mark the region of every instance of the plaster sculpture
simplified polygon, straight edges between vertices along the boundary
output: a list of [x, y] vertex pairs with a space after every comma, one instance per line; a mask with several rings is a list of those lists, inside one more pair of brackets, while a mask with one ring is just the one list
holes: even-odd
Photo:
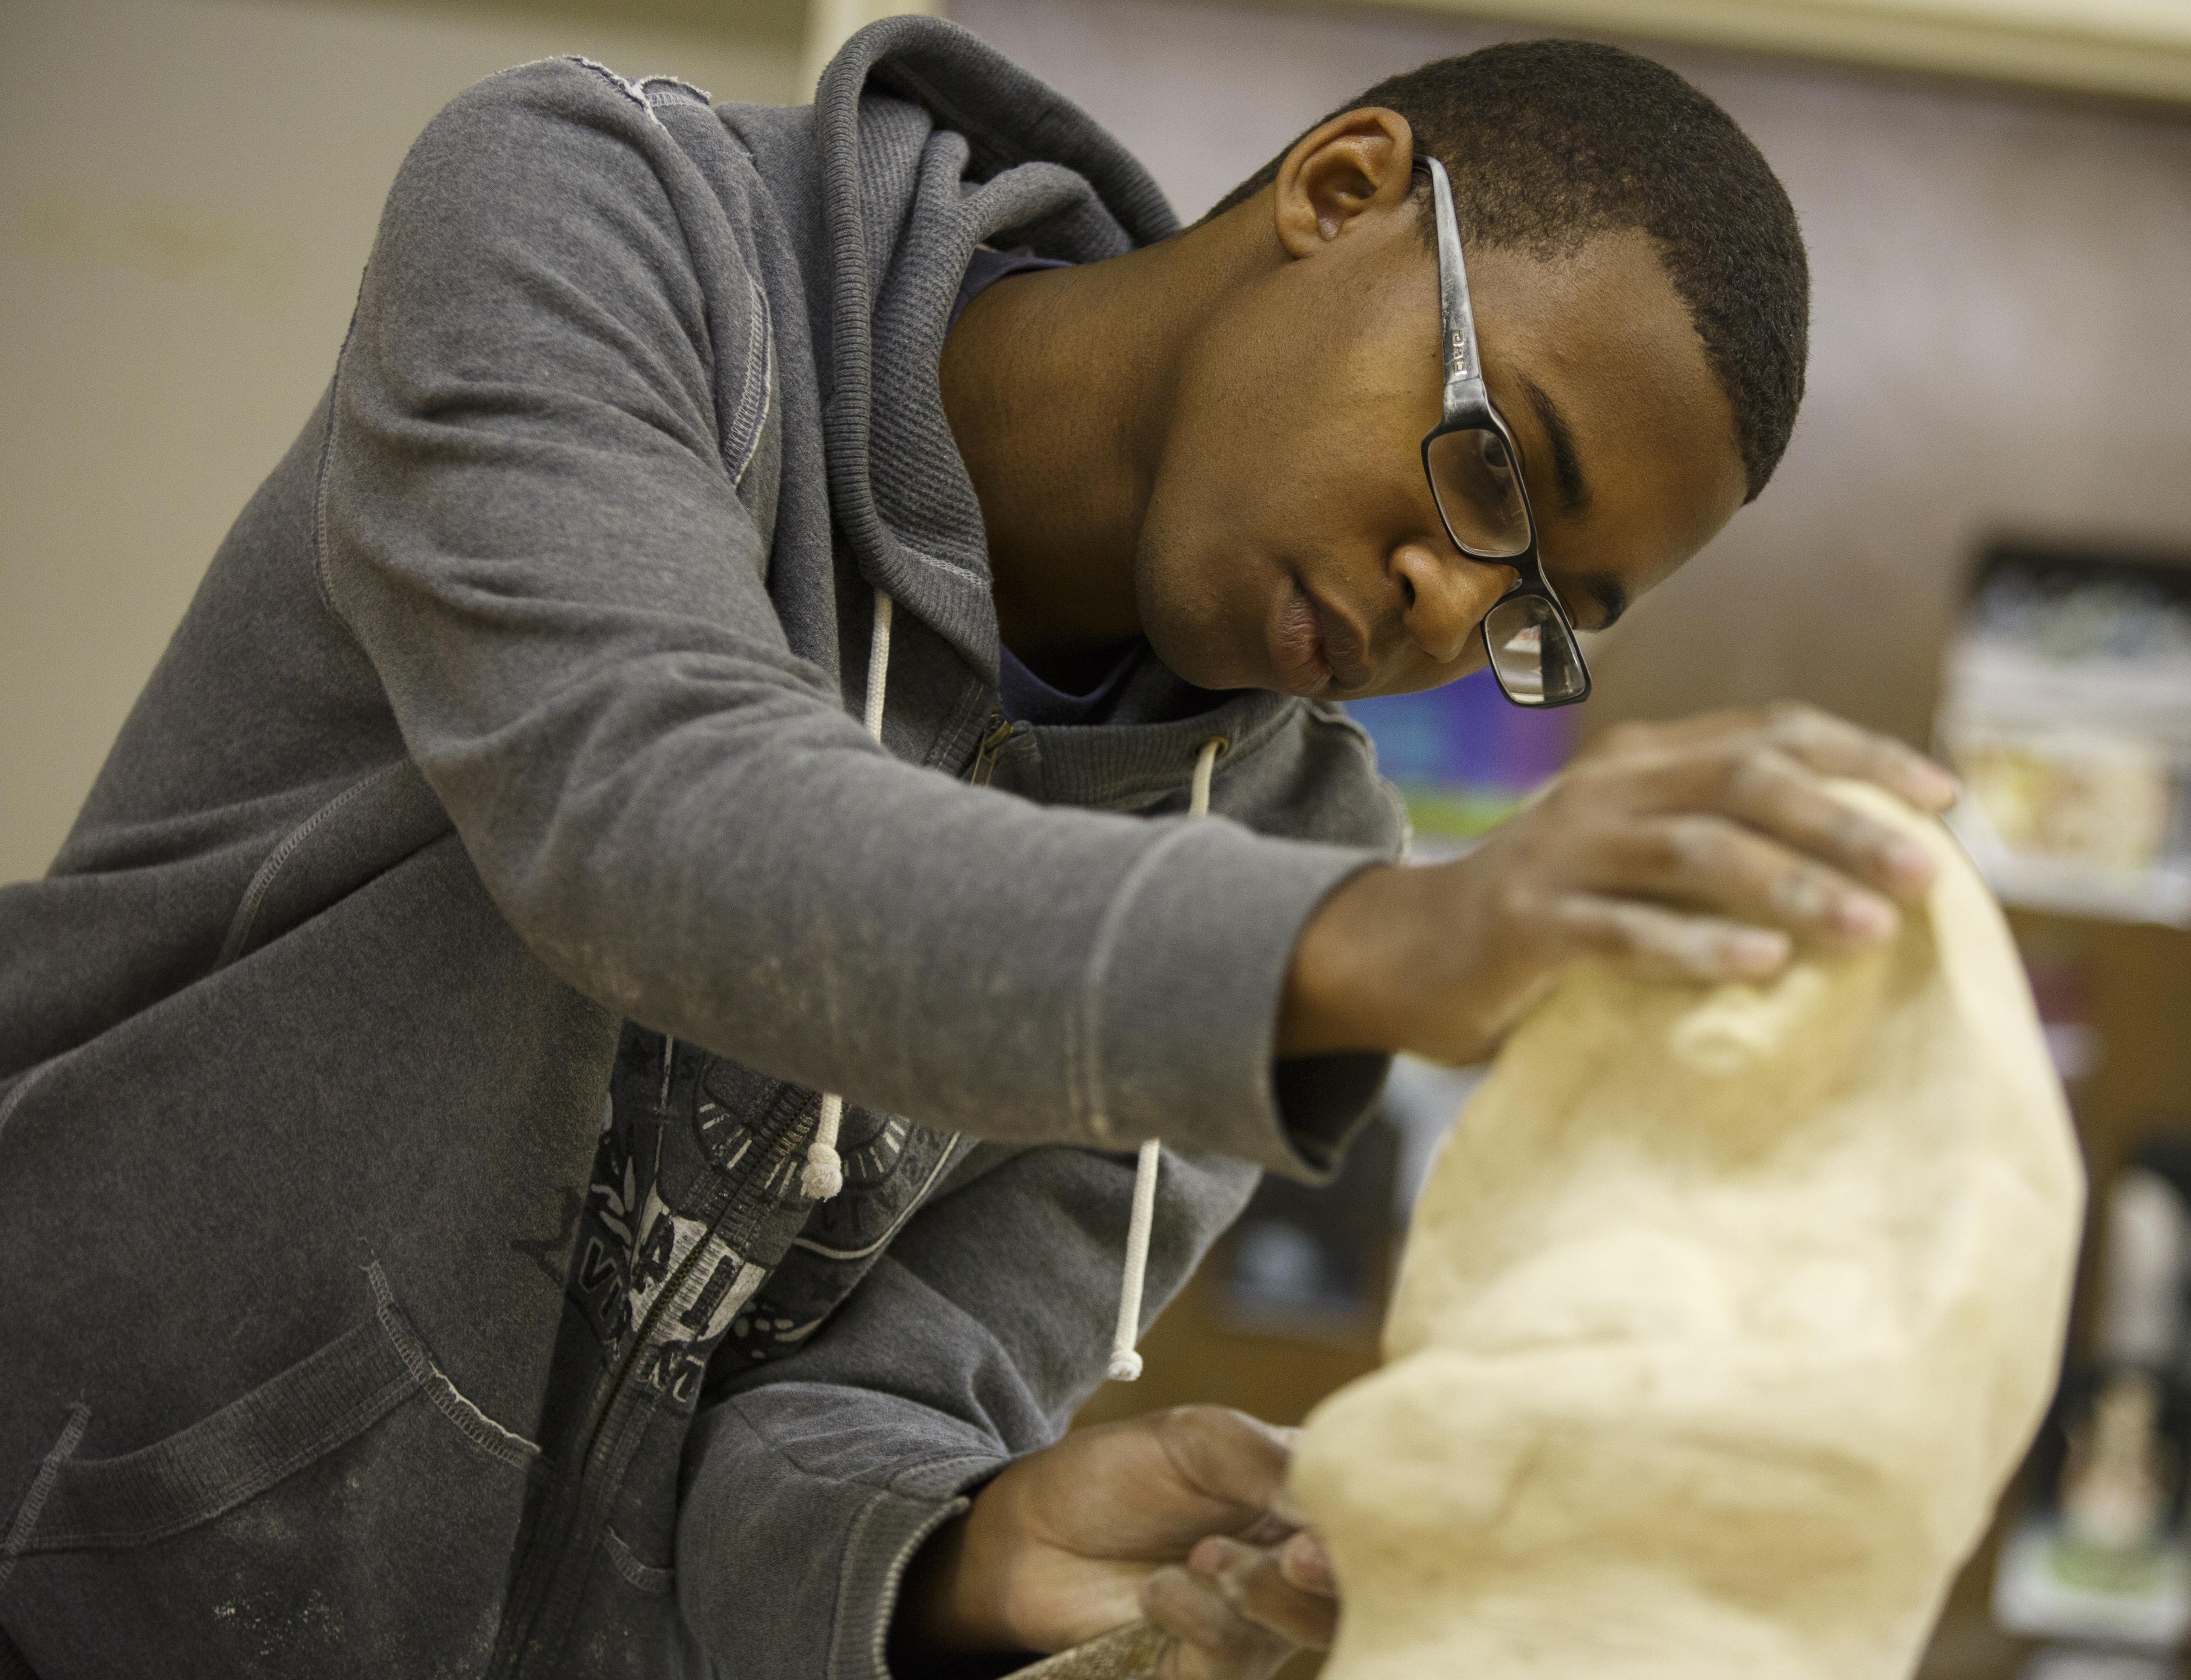
[[2040, 1417], [2055, 1375], [2080, 1225], [2083, 1179], [2066, 1109], [2006, 925], [1973, 869], [1940, 829], [1867, 789], [1845, 795], [1918, 833], [1941, 859], [1938, 881], [1892, 944], [1856, 956], [1806, 956], [1765, 987], [1648, 984], [1603, 965], [1579, 965], [1511, 1039], [1436, 1165], [1416, 1215], [1385, 1339], [1386, 1365], [1326, 1401], [1304, 1430], [1292, 1486], [1331, 1546], [1344, 1608], [1327, 1680], [1900, 1680], [1913, 1671], [1940, 1602]]

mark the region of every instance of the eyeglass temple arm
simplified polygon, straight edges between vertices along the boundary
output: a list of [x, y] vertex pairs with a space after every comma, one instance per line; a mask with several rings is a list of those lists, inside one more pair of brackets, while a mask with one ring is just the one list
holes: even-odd
[[1482, 396], [1481, 369], [1466, 277], [1448, 178], [1442, 163], [1435, 157], [1420, 160], [1431, 181], [1439, 265], [1446, 407], [1450, 413], [1455, 396], [1465, 395]]

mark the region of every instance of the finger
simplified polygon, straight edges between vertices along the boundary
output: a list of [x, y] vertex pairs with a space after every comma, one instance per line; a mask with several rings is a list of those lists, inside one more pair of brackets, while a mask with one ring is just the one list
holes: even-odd
[[1947, 770], [1898, 740], [1864, 729], [1818, 709], [1796, 703], [1783, 703], [1768, 709], [1765, 727], [1766, 737], [1780, 749], [1822, 773], [1865, 779], [1894, 794], [1920, 811], [1936, 814], [1955, 803], [1961, 785]]
[[1279, 1636], [1293, 1646], [1328, 1649], [1335, 1631], [1338, 1602], [1328, 1592], [1309, 1592], [1287, 1580], [1278, 1553], [1243, 1545], [1223, 1537], [1211, 1537], [1198, 1544], [1188, 1560], [1188, 1570], [1212, 1583], [1226, 1603], [1245, 1618]]
[[1153, 1414], [1073, 1432], [1055, 1446], [1018, 1461], [983, 1495], [993, 1506], [1008, 1489], [1016, 1522], [1026, 1533], [1067, 1553], [1150, 1560], [1181, 1558], [1196, 1540], [1210, 1533], [1254, 1534], [1265, 1543], [1275, 1544], [1294, 1528], [1269, 1512], [1289, 1462], [1292, 1433], [1220, 1407], [1199, 1407]]
[[1592, 894], [1565, 895], [1551, 907], [1551, 917], [1565, 948], [1625, 960], [1648, 977], [1711, 982], [1762, 981], [1780, 971], [1793, 954], [1792, 942], [1784, 931]]
[[1913, 899], [1928, 887], [1938, 870], [1933, 855], [1911, 834], [1835, 797], [1819, 783], [1813, 771], [1777, 750], [1746, 755], [1726, 783], [1723, 807], [1729, 813], [1830, 864], [1852, 879], [1900, 898]]
[[1943, 811], [1960, 796], [1961, 784], [1948, 770], [1893, 737], [1880, 735], [1801, 702], [1781, 702], [1763, 709], [1727, 710], [1665, 723], [1629, 723], [1609, 730], [1590, 756], [1616, 755], [1668, 757], [1685, 755], [1699, 749], [1748, 742], [1777, 748], [1824, 773], [1870, 780], [1929, 814]]
[[1714, 815], [1687, 813], [1644, 821], [1622, 831], [1596, 869], [1594, 885], [1602, 891], [1642, 893], [1747, 924], [1773, 925], [1849, 942], [1872, 942], [1893, 933], [1899, 921], [1892, 903], [1836, 870], [1727, 818]]
[[1290, 1583], [1306, 1592], [1329, 1596], [1336, 1593], [1335, 1577], [1329, 1555], [1320, 1536], [1306, 1531], [1295, 1534], [1276, 1552], [1281, 1575]]
[[1898, 898], [1912, 899], [1929, 886], [1936, 868], [1932, 856], [1921, 843], [1888, 822], [1861, 811], [1828, 791], [1816, 770], [1780, 749], [1751, 737], [1717, 750], [1665, 758], [1642, 773], [1634, 799], [1642, 810], [1669, 815], [1704, 811], [1735, 817], [1841, 871], [1853, 880]]
[[1210, 1404], [1174, 1408], [1156, 1418], [1157, 1437], [1175, 1474], [1191, 1489], [1207, 1498], [1243, 1508], [1244, 1527], [1271, 1512], [1274, 1504], [1281, 1501], [1296, 1431], [1280, 1428], [1232, 1409]]
[[1141, 1595], [1141, 1614], [1175, 1638], [1158, 1666], [1158, 1680], [1266, 1680], [1290, 1655], [1294, 1647], [1278, 1634], [1247, 1619], [1212, 1584], [1176, 1564], [1154, 1571], [1143, 1584]]

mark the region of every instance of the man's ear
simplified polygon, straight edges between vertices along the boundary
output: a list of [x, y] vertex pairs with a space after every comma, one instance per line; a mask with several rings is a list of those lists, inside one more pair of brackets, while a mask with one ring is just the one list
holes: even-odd
[[1274, 184], [1276, 232], [1290, 256], [1302, 257], [1340, 237], [1367, 212], [1397, 208], [1412, 191], [1414, 157], [1412, 128], [1404, 117], [1387, 108], [1366, 107], [1336, 115], [1298, 140], [1282, 162]]

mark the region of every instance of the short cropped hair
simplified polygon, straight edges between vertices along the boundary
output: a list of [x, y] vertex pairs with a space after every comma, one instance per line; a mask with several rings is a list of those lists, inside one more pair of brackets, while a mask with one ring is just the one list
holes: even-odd
[[[1419, 151], [1437, 157], [1449, 172], [1464, 243], [1551, 257], [1572, 253], [1596, 235], [1638, 228], [1652, 238], [1732, 408], [1750, 500], [1761, 491], [1787, 447], [1804, 387], [1809, 309], [1808, 263], [1794, 209], [1783, 186], [1756, 146], [1719, 105], [1668, 67], [1609, 44], [1548, 39], [1502, 44], [1427, 64], [1378, 83], [1339, 111], [1381, 105], [1408, 118]], [[1274, 181], [1283, 153], [1210, 212], [1221, 214]], [[1426, 190], [1422, 191], [1425, 239], [1435, 239]]]

